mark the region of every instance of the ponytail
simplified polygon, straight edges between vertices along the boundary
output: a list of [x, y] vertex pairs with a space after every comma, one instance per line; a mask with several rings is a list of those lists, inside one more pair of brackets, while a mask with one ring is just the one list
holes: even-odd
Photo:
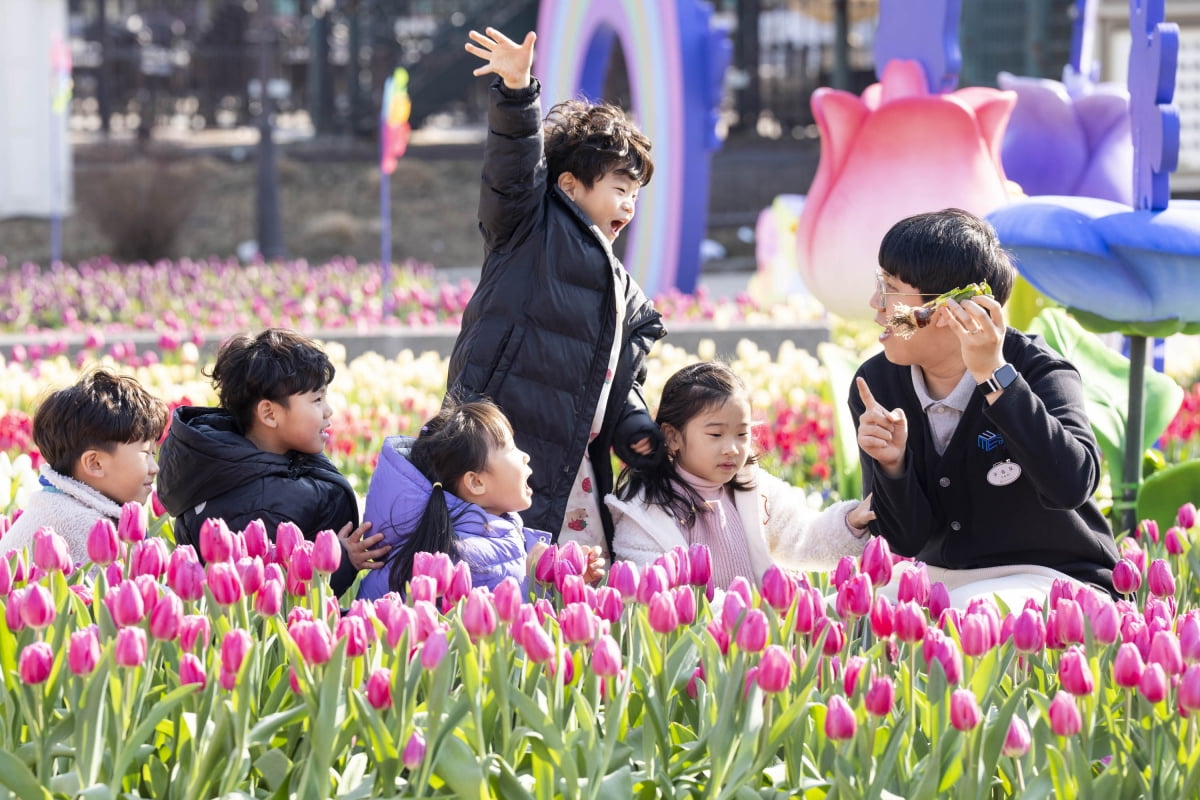
[[404, 594], [411, 579], [415, 554], [419, 552], [443, 552], [449, 555], [452, 561], [459, 561], [459, 556], [454, 525], [455, 519], [450, 513], [443, 485], [440, 481], [435, 481], [425, 508], [413, 532], [404, 542], [396, 556], [391, 559], [392, 563], [389, 572], [389, 589]]

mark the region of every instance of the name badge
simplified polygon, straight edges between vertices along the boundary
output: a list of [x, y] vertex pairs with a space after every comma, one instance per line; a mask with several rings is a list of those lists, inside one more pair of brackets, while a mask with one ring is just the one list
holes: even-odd
[[999, 487], [1011, 484], [1017, 480], [1022, 474], [1022, 468], [1017, 464], [1010, 460], [1006, 460], [995, 464], [988, 470], [986, 477], [989, 484]]

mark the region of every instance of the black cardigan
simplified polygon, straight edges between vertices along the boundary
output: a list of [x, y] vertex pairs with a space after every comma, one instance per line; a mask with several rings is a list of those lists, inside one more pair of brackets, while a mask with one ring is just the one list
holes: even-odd
[[[893, 364], [881, 353], [866, 361], [855, 375], [864, 377], [876, 399], [888, 409], [903, 408], [909, 429], [903, 476], [888, 479], [874, 459], [860, 451], [865, 493], [874, 492], [872, 534], [883, 536], [895, 552], [938, 567], [961, 569], [1025, 563], [1052, 567], [1078, 579], [1112, 591], [1112, 572], [1118, 554], [1111, 528], [1093, 498], [1100, 476], [1100, 453], [1086, 415], [1081, 379], [1074, 367], [1036, 338], [1009, 328], [1003, 346], [1004, 357], [1019, 374], [990, 407], [978, 391], [972, 398], [943, 455], [936, 454], [926, 416], [915, 393], [910, 367]], [[1021, 467], [1017, 481], [1001, 487], [988, 480], [989, 470], [1007, 459]], [[848, 401], [856, 429], [865, 408], [853, 384]]]
[[[624, 432], [650, 423], [640, 386], [645, 376], [645, 358], [654, 342], [666, 334], [660, 315], [613, 253], [608, 241], [556, 185], [548, 185], [538, 81], [523, 90], [507, 90], [497, 78], [490, 88], [489, 129], [485, 146], [479, 215], [486, 256], [478, 286], [468, 304], [449, 364], [447, 396], [462, 400], [490, 398], [504, 411], [514, 428], [516, 444], [531, 457], [533, 505], [521, 515], [528, 527], [548, 531], [557, 537], [565, 515], [565, 506], [586, 448], [594, 468], [599, 499], [612, 490], [611, 448], [628, 461]], [[623, 315], [620, 355], [599, 437], [589, 445], [589, 430], [606, 377], [605, 372], [616, 329], [618, 307]], [[598, 502], [608, 542], [613, 528], [605, 504]]]

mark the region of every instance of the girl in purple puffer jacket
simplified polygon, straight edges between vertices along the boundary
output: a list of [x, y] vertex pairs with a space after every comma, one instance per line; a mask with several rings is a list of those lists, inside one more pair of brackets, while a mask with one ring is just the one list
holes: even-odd
[[[519, 512], [531, 506], [529, 456], [515, 446], [511, 425], [497, 406], [487, 401], [445, 405], [439, 414], [423, 426], [418, 437], [387, 437], [367, 493], [364, 517], [392, 548], [384, 568], [369, 573], [360, 584], [359, 598], [375, 599], [390, 591], [404, 592], [412, 575], [414, 557], [417, 552], [444, 552], [470, 566], [473, 585], [492, 588], [511, 575], [526, 589], [528, 572], [550, 540], [550, 534], [524, 527]], [[598, 551], [591, 556], [589, 574], [601, 568]]]

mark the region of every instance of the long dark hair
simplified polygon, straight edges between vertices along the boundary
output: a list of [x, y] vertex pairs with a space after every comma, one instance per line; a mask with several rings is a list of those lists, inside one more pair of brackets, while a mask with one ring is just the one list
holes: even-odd
[[[684, 426], [697, 415], [722, 405], [736, 395], [746, 393], [746, 388], [741, 378], [726, 365], [718, 362], [699, 362], [680, 369], [668, 379], [663, 389], [655, 421], [661, 426], [669, 424], [682, 433]], [[618, 498], [627, 500], [643, 492], [646, 504], [661, 506], [688, 527], [693, 526], [698, 512], [709, 510], [706, 501], [678, 474], [674, 458], [669, 455], [648, 468], [624, 467], [618, 478], [615, 491]], [[735, 476], [726, 484], [739, 492], [754, 488], [752, 483], [747, 483]], [[757, 459], [752, 453], [746, 463], [754, 463]]]
[[441, 411], [424, 425], [411, 450], [410, 461], [433, 485], [429, 500], [414, 530], [392, 559], [389, 574], [389, 589], [403, 593], [411, 577], [415, 554], [419, 552], [445, 552], [455, 561], [459, 560], [455, 524], [471, 506], [465, 504], [457, 514], [451, 514], [445, 493], [450, 492], [458, 496], [459, 484], [468, 472], [481, 472], [486, 468], [489, 454], [492, 449], [501, 447], [512, 432], [510, 423], [497, 406], [488, 400], [444, 405]]

